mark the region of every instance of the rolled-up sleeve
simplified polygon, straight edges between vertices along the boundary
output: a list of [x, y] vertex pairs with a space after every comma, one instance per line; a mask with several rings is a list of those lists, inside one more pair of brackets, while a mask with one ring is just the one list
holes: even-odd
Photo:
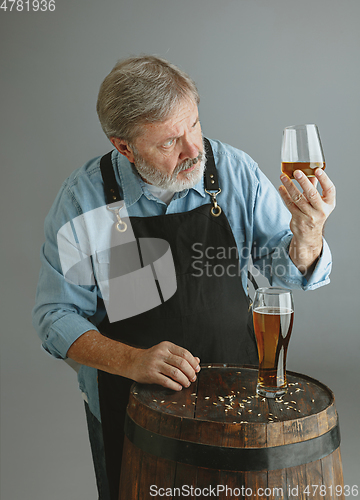
[[323, 248], [315, 267], [310, 275], [304, 276], [294, 264], [289, 256], [289, 246], [292, 238], [291, 234], [280, 242], [274, 254], [272, 265], [272, 284], [276, 286], [285, 286], [289, 288], [308, 290], [312, 290], [330, 283], [330, 274], [332, 266], [331, 253], [328, 244], [323, 237]]
[[65, 183], [56, 199], [45, 221], [45, 243], [41, 250], [41, 267], [36, 295], [35, 306], [32, 313], [34, 326], [42, 342], [42, 347], [54, 357], [65, 359], [69, 348], [77, 338], [90, 329], [97, 329], [89, 319], [97, 312], [97, 287], [93, 285], [79, 285], [73, 284], [66, 280], [63, 274], [58, 250], [57, 237], [58, 232], [61, 227], [79, 215], [79, 208], [75, 206], [72, 194]]

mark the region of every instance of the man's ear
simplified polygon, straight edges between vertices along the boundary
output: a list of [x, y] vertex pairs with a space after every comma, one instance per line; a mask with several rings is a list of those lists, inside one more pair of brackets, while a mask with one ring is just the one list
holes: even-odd
[[134, 163], [134, 156], [132, 151], [127, 142], [121, 139], [113, 137], [111, 137], [110, 140], [111, 142], [119, 152], [120, 153], [126, 157], [131, 163]]

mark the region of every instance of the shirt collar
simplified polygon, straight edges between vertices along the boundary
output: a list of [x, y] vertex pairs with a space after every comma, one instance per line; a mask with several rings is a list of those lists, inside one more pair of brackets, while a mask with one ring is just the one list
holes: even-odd
[[[120, 181], [122, 188], [124, 201], [127, 208], [134, 204], [140, 199], [142, 195], [145, 195], [144, 188], [146, 185], [139, 176], [136, 171], [135, 167], [122, 155], [115, 150], [113, 159], [115, 162]], [[200, 181], [191, 189], [195, 191], [203, 197], [206, 197], [203, 176]], [[174, 194], [174, 199], [184, 198], [188, 193], [190, 189], [186, 189], [180, 192]]]
[[124, 201], [126, 207], [129, 207], [134, 204], [139, 200], [143, 193], [142, 189], [139, 182], [139, 177], [136, 172], [132, 165], [125, 157], [115, 150], [113, 158], [115, 162], [123, 193], [122, 192]]

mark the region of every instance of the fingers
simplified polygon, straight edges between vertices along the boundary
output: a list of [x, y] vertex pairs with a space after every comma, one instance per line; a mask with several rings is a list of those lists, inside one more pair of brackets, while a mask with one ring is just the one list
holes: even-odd
[[[285, 175], [281, 175], [281, 180], [287, 191], [289, 196], [284, 199], [290, 211], [290, 200], [299, 210], [309, 216], [313, 210], [310, 209], [314, 208], [318, 210], [321, 208], [323, 200], [313, 183], [300, 171], [295, 171], [294, 176], [303, 190], [302, 194], [300, 191], [290, 179]], [[281, 194], [285, 194], [283, 189]]]
[[[297, 205], [301, 200], [302, 195], [297, 189], [298, 193], [294, 192], [292, 197], [291, 195], [290, 197], [289, 191], [288, 191], [286, 186], [280, 186], [279, 191], [280, 194], [284, 202], [288, 209], [292, 214], [293, 215], [298, 215], [302, 214], [300, 209]], [[284, 181], [284, 185], [285, 183], [287, 181]]]
[[[295, 207], [305, 214], [310, 216], [312, 213], [312, 208], [318, 211], [323, 211], [328, 214], [332, 211], [335, 206], [335, 202], [336, 194], [334, 185], [325, 172], [321, 169], [315, 169], [315, 177], [309, 178], [302, 172], [298, 170], [294, 172], [294, 178], [299, 182], [300, 186], [303, 190], [302, 194], [287, 175], [281, 175], [281, 180], [284, 186], [280, 188], [280, 193], [284, 201], [291, 213], [297, 213]], [[323, 191], [321, 196], [316, 187], [318, 181], [319, 181]]]
[[180, 390], [184, 387], [189, 387], [191, 383], [196, 380], [196, 375], [200, 370], [200, 359], [193, 356], [190, 352], [183, 348], [169, 342], [161, 342], [161, 343], [149, 349], [144, 350], [140, 353], [141, 361], [139, 364], [139, 371], [136, 372], [137, 381], [144, 383], [155, 383], [174, 390]]
[[196, 358], [187, 350], [174, 344], [168, 343], [167, 342], [169, 354], [165, 360], [165, 364], [163, 373], [169, 376], [174, 380], [180, 383], [182, 386], [187, 387], [196, 380], [196, 373], [200, 372], [199, 358]]
[[[294, 177], [298, 181], [300, 185], [303, 190], [304, 195], [307, 200], [314, 208], [318, 210], [321, 208], [323, 201], [320, 194], [316, 188], [316, 185], [318, 181], [316, 177], [308, 178], [304, 173], [300, 171], [296, 171]], [[322, 169], [317, 169], [320, 170]]]
[[[169, 352], [173, 355], [173, 359], [175, 363], [179, 363], [186, 370], [188, 370], [189, 366], [196, 372], [200, 371], [200, 365], [199, 367], [200, 359], [195, 357], [187, 350], [183, 348], [171, 343], [166, 343], [170, 345], [169, 346]], [[191, 372], [192, 374], [192, 369]]]
[[312, 183], [315, 188], [317, 188], [318, 183], [318, 179], [315, 177], [308, 177], [308, 180]]
[[316, 169], [315, 174], [317, 179], [318, 179], [323, 191], [322, 196], [322, 200], [329, 205], [334, 208], [336, 201], [336, 191], [335, 186], [326, 173], [321, 169]]

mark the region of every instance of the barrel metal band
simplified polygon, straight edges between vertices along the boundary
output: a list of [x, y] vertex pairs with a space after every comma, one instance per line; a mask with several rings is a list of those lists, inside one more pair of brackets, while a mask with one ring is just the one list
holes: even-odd
[[195, 466], [220, 470], [237, 471], [253, 471], [282, 469], [301, 465], [321, 459], [329, 455], [340, 446], [340, 432], [338, 424], [325, 434], [302, 442], [266, 448], [241, 448], [217, 446], [198, 443], [164, 436], [150, 431], [137, 424], [130, 416], [126, 413], [125, 428], [125, 433], [128, 438], [135, 446], [144, 451], [158, 457]]

